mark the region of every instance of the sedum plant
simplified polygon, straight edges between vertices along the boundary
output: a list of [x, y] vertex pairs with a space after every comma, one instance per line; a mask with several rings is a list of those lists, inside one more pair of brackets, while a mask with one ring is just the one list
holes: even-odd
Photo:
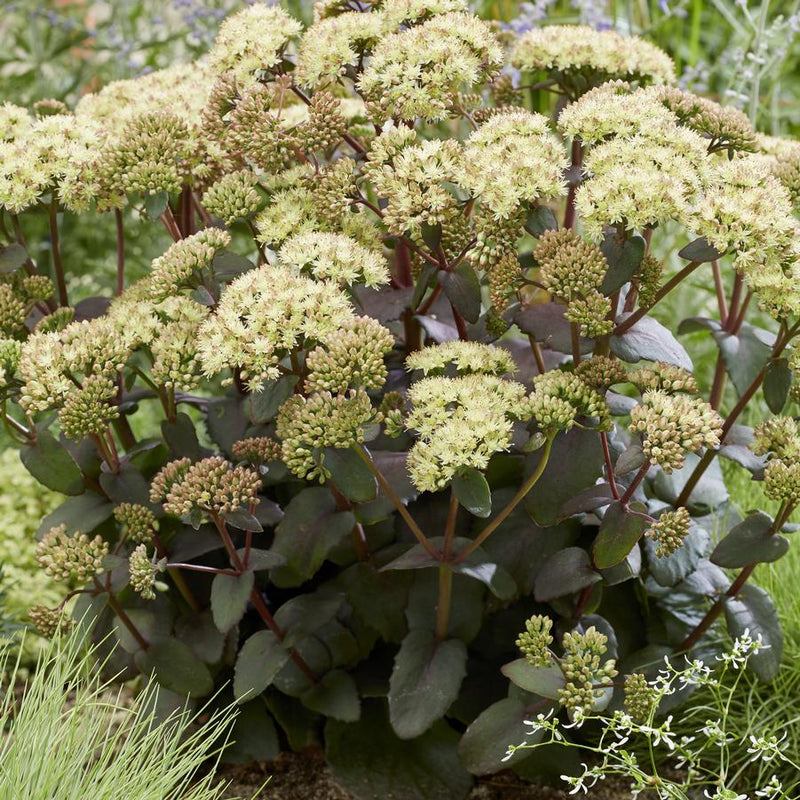
[[[3, 421], [27, 468], [43, 485], [68, 496], [39, 526], [40, 568], [70, 587], [63, 604], [30, 609], [37, 627], [53, 633], [91, 609], [95, 638], [117, 637], [116, 669], [151, 674], [170, 691], [200, 699], [227, 683], [243, 710], [236, 727], [240, 753], [263, 759], [283, 748], [322, 744], [338, 778], [354, 796], [465, 797], [474, 776], [504, 769], [505, 748], [536, 707], [594, 714], [616, 700], [632, 668], [673, 653], [715, 651], [725, 628], [736, 638], [747, 628], [767, 643], [748, 663], [763, 680], [773, 677], [781, 659], [781, 631], [769, 596], [749, 580], [756, 564], [782, 556], [800, 492], [800, 433], [786, 409], [795, 398], [798, 245], [796, 216], [798, 145], [757, 135], [744, 115], [675, 88], [670, 58], [643, 40], [579, 28], [546, 27], [515, 38], [470, 15], [460, 0], [390, 0], [362, 7], [321, 1], [307, 30], [278, 7], [252, 6], [224, 22], [208, 58], [108, 86], [53, 114], [4, 105], [0, 125], [3, 282], [0, 286]], [[67, 272], [65, 221], [75, 214], [114, 217], [118, 290], [113, 298], [79, 298]], [[781, 510], [740, 519], [729, 505], [717, 458], [730, 458], [761, 480]], [[702, 280], [718, 304], [718, 315], [664, 326], [649, 312], [689, 275]], [[720, 349], [713, 385], [699, 386], [679, 335], [710, 334]], [[134, 281], [130, 241], [144, 225], [161, 225], [174, 242]], [[37, 215], [49, 226], [49, 262], [31, 258], [27, 236]], [[552, 773], [551, 755], [515, 753], [513, 767], [530, 778]], [[753, 429], [741, 424], [744, 407], [761, 392], [774, 415]], [[553, 120], [536, 112], [545, 91], [558, 95]]]

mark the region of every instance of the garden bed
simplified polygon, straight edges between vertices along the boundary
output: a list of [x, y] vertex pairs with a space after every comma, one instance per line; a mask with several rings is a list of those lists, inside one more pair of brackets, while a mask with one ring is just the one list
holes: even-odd
[[[250, 798], [271, 775], [269, 785], [256, 797], [272, 800], [354, 800], [335, 779], [319, 753], [284, 753], [274, 761], [255, 764], [232, 766], [222, 769], [221, 777], [232, 782], [223, 798]], [[553, 788], [537, 786], [523, 782], [510, 772], [477, 780], [476, 786], [469, 796], [469, 800], [567, 800], [569, 793]], [[586, 796], [592, 800], [628, 800], [630, 794], [624, 782], [609, 780]]]

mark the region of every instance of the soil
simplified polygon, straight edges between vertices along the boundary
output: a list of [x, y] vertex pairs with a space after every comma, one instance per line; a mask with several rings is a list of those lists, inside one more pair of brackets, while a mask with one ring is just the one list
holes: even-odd
[[[274, 761], [242, 766], [227, 767], [221, 773], [221, 779], [232, 783], [222, 797], [265, 800], [353, 800], [352, 796], [343, 790], [334, 778], [321, 755], [284, 753]], [[479, 780], [467, 800], [572, 800], [567, 793], [559, 790], [524, 783], [510, 773]], [[580, 795], [588, 800], [630, 800], [630, 794], [624, 785], [608, 780], [587, 795]], [[269, 782], [260, 794], [254, 794], [271, 775]]]

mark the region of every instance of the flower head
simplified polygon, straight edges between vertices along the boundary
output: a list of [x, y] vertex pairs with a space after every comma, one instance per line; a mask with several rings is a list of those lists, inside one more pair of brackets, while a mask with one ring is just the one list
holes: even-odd
[[124, 502], [116, 506], [114, 510], [114, 518], [124, 527], [126, 538], [138, 543], [146, 543], [152, 540], [156, 521], [154, 515], [147, 507], [140, 504]]
[[61, 524], [47, 531], [37, 546], [36, 554], [38, 562], [50, 576], [57, 579], [85, 583], [103, 570], [103, 561], [109, 550], [108, 544], [98, 535], [91, 539], [85, 534], [80, 532], [68, 533], [66, 524]]
[[672, 511], [665, 511], [651, 527], [646, 531], [646, 535], [656, 541], [656, 556], [663, 559], [679, 550], [690, 530], [691, 519], [688, 510], [682, 507]]
[[516, 371], [516, 366], [510, 352], [504, 348], [473, 342], [454, 341], [423, 348], [410, 354], [406, 360], [406, 367], [409, 371], [420, 370], [424, 375], [445, 373], [452, 370], [461, 375], [476, 374], [502, 376]]
[[235, 172], [227, 173], [209, 187], [203, 195], [203, 204], [210, 214], [220, 218], [229, 226], [239, 219], [247, 219], [258, 211], [262, 204], [261, 196], [255, 187], [257, 180], [255, 175], [248, 170], [240, 170]]
[[568, 430], [574, 426], [578, 418], [583, 417], [599, 419], [598, 429], [608, 431], [610, 424], [610, 411], [604, 398], [577, 375], [559, 370], [551, 370], [534, 378], [534, 390], [528, 398], [529, 412], [541, 429], [551, 435], [563, 430]]
[[251, 390], [258, 391], [264, 380], [276, 378], [280, 375], [277, 365], [286, 354], [309, 343], [325, 343], [336, 337], [340, 328], [353, 314], [349, 300], [334, 283], [305, 277], [289, 266], [265, 266], [246, 272], [227, 286], [214, 313], [200, 327], [197, 346], [206, 374], [213, 375], [225, 369], [237, 369]]
[[536, 615], [525, 621], [525, 629], [516, 640], [516, 644], [525, 657], [527, 661], [535, 667], [545, 667], [551, 664], [553, 660], [553, 655], [550, 649], [553, 639], [551, 632], [553, 623], [551, 618], [541, 615]]
[[151, 600], [156, 598], [154, 589], [155, 583], [155, 566], [148, 554], [146, 545], [142, 543], [133, 550], [129, 557], [129, 572], [131, 588], [144, 599]]
[[719, 446], [722, 422], [718, 414], [704, 399], [683, 394], [671, 395], [660, 389], [644, 392], [641, 404], [632, 409], [630, 430], [643, 436], [643, 449], [651, 464], [659, 464], [667, 474], [682, 467], [686, 452], [697, 452], [704, 447], [715, 448]]

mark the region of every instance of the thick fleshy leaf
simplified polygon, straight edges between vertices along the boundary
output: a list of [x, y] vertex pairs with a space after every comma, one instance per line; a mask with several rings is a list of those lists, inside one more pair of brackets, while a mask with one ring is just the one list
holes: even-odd
[[[695, 515], [707, 514], [724, 506], [730, 497], [722, 473], [718, 459], [714, 459], [691, 493], [687, 505], [688, 510]], [[674, 506], [675, 501], [698, 463], [699, 457], [693, 453], [687, 453], [683, 467], [668, 475], [662, 471], [658, 472], [653, 483], [653, 487], [658, 498]]]
[[729, 459], [748, 469], [753, 475], [758, 477], [762, 476], [767, 460], [765, 456], [757, 456], [750, 446], [754, 440], [753, 430], [750, 426], [733, 425], [725, 438], [723, 446], [719, 450], [719, 455]]
[[558, 229], [558, 223], [552, 210], [547, 206], [535, 206], [528, 214], [524, 227], [526, 231], [535, 237], [538, 237], [546, 231]]
[[199, 442], [194, 423], [186, 413], [179, 412], [174, 421], [164, 420], [161, 424], [162, 434], [169, 447], [173, 458], [179, 458], [188, 457], [195, 461], [202, 459], [206, 454]]
[[280, 407], [293, 393], [298, 377], [293, 375], [288, 375], [277, 379], [264, 382], [260, 391], [248, 393], [245, 411], [250, 421], [254, 424], [263, 424], [272, 420], [276, 415]]
[[254, 573], [248, 570], [238, 576], [219, 574], [213, 578], [211, 590], [211, 607], [215, 624], [220, 631], [225, 633], [240, 621], [247, 607], [250, 595], [254, 585]]
[[138, 668], [146, 675], [153, 674], [160, 685], [178, 694], [199, 697], [209, 694], [213, 689], [213, 679], [207, 667], [192, 651], [187, 645], [175, 638], [170, 638], [150, 645], [148, 649], [138, 651], [134, 657]]
[[271, 631], [261, 630], [249, 637], [241, 647], [236, 662], [233, 685], [234, 695], [238, 701], [253, 699], [270, 685], [279, 671], [286, 663], [291, 655]]
[[623, 476], [641, 468], [647, 460], [641, 444], [636, 443], [627, 448], [618, 458], [614, 466], [614, 473], [618, 476]]
[[270, 577], [277, 586], [297, 586], [309, 579], [315, 574], [333, 548], [337, 546], [353, 529], [355, 522], [353, 514], [348, 511], [338, 511], [335, 500], [328, 488], [319, 486], [306, 489], [296, 495], [285, 509], [285, 515], [275, 530], [275, 536], [271, 549], [286, 558], [288, 565], [274, 569]]
[[789, 540], [778, 534], [772, 532], [773, 518], [760, 511], [748, 517], [732, 529], [717, 545], [710, 557], [711, 562], [724, 568], [740, 568], [750, 564], [776, 561], [786, 553], [789, 547]]
[[414, 291], [411, 302], [411, 306], [415, 309], [421, 304], [422, 300], [434, 277], [437, 273], [437, 266], [431, 263], [426, 261], [423, 266], [415, 282]]
[[604, 278], [601, 288], [602, 293], [609, 295], [616, 291], [631, 280], [638, 270], [645, 253], [646, 245], [644, 238], [637, 234], [628, 237], [623, 240], [615, 228], [608, 228], [601, 246], [603, 252], [609, 264], [609, 268]]
[[409, 572], [395, 571], [385, 572], [376, 570], [372, 565], [364, 563], [356, 563], [342, 572], [337, 583], [345, 590], [348, 602], [367, 625], [379, 632], [386, 641], [399, 643], [406, 632], [405, 610], [408, 600], [408, 594], [412, 576]]
[[608, 483], [603, 483], [599, 484], [595, 484], [577, 493], [574, 497], [569, 499], [562, 507], [559, 517], [565, 519], [577, 514], [593, 511], [597, 509], [610, 504], [614, 499], [611, 487]]
[[592, 568], [590, 558], [587, 552], [581, 548], [575, 547], [569, 547], [557, 552], [547, 560], [538, 574], [535, 584], [535, 597], [537, 601], [544, 602], [575, 593], [601, 580], [601, 576]]
[[751, 583], [744, 585], [736, 596], [727, 600], [725, 606], [725, 615], [729, 634], [733, 638], [741, 637], [747, 630], [753, 639], [760, 635], [765, 647], [749, 657], [748, 666], [762, 681], [769, 682], [775, 678], [780, 668], [783, 650], [783, 636], [777, 612], [770, 595], [763, 589]]
[[[686, 351], [669, 330], [652, 317], [645, 316], [621, 335], [615, 335], [610, 338], [611, 351], [624, 361], [635, 363], [642, 360], [662, 361], [692, 371], [693, 367], [691, 359]], [[623, 322], [631, 314], [627, 312], [619, 315], [618, 322]]]
[[710, 535], [706, 530], [698, 526], [693, 525], [681, 546], [676, 552], [668, 556], [660, 557], [656, 555], [656, 542], [650, 538], [643, 539], [643, 545], [646, 553], [649, 572], [661, 586], [669, 587], [674, 586], [688, 576], [697, 566], [701, 558], [708, 554], [710, 543]]
[[[532, 335], [537, 341], [546, 347], [562, 353], [572, 353], [571, 324], [564, 318], [565, 306], [551, 302], [532, 305], [518, 312], [514, 317], [514, 321], [524, 333]], [[595, 346], [592, 340], [581, 337], [579, 341], [580, 353], [585, 354], [591, 352]]]
[[46, 430], [38, 429], [35, 441], [24, 444], [20, 451], [20, 459], [27, 470], [42, 484], [48, 488], [66, 495], [81, 495], [85, 490], [83, 477], [77, 464], [62, 443]]
[[227, 763], [250, 763], [254, 761], [268, 761], [277, 757], [281, 749], [277, 730], [274, 722], [264, 705], [259, 699], [243, 704], [238, 710], [231, 731], [230, 739], [225, 749], [225, 759]]
[[112, 515], [114, 507], [106, 498], [93, 492], [87, 492], [81, 495], [69, 498], [43, 519], [37, 531], [36, 537], [39, 538], [52, 527], [66, 523], [68, 530], [89, 533]]
[[543, 667], [537, 667], [528, 662], [525, 658], [521, 658], [502, 666], [501, 671], [510, 681], [523, 690], [554, 700], [558, 699], [558, 692], [566, 685], [566, 680], [562, 671], [558, 665], [554, 663]]
[[774, 414], [780, 414], [786, 403], [792, 383], [792, 372], [789, 368], [787, 358], [769, 361], [763, 385], [764, 396], [768, 406]]
[[462, 737], [459, 747], [459, 752], [462, 761], [469, 771], [477, 775], [484, 775], [499, 772], [528, 757], [533, 753], [529, 750], [518, 750], [511, 758], [507, 758], [508, 745], [523, 742], [534, 744], [541, 740], [545, 734], [544, 729], [540, 729], [532, 735], [530, 726], [525, 723], [540, 713], [546, 713], [553, 705], [544, 708], [539, 700], [529, 703], [520, 697], [508, 697], [496, 702], [484, 710], [469, 726]]
[[344, 594], [331, 589], [330, 585], [325, 585], [315, 592], [296, 596], [282, 605], [275, 614], [275, 620], [285, 633], [284, 643], [287, 647], [292, 646], [304, 638], [315, 632], [335, 617], [344, 602]]
[[724, 254], [715, 249], [708, 241], [705, 237], [698, 237], [680, 250], [678, 255], [685, 260], [701, 263], [715, 261], [722, 257]]
[[[267, 550], [251, 548], [248, 555], [247, 568], [256, 571], [266, 570], [285, 565], [286, 559], [283, 555]], [[244, 562], [246, 554], [245, 548], [241, 548], [237, 550], [238, 557]]]
[[22, 267], [28, 258], [25, 248], [15, 242], [0, 248], [0, 273], [5, 274], [13, 273]]
[[721, 330], [713, 333], [714, 337], [720, 349], [724, 364], [739, 395], [743, 395], [769, 361], [774, 343], [774, 334], [744, 323], [736, 336]]
[[351, 676], [343, 670], [337, 669], [326, 673], [317, 684], [302, 695], [301, 700], [306, 707], [327, 717], [345, 722], [355, 722], [359, 719], [361, 707], [358, 689], [355, 682]]
[[473, 515], [486, 518], [491, 514], [491, 491], [488, 483], [482, 472], [471, 468], [453, 478], [452, 487], [456, 497], [461, 505]]
[[458, 639], [438, 640], [433, 632], [428, 630], [412, 630], [405, 638], [396, 657], [388, 697], [391, 725], [401, 739], [412, 739], [424, 733], [438, 720], [443, 717], [457, 696], [466, 671], [467, 650], [465, 644]]
[[323, 455], [322, 465], [330, 474], [338, 490], [348, 499], [356, 503], [365, 503], [375, 499], [377, 492], [377, 481], [368, 467], [354, 449], [325, 448]]
[[255, 264], [247, 258], [230, 250], [223, 249], [216, 252], [211, 265], [215, 277], [221, 281], [229, 281], [254, 268]]
[[[566, 433], [560, 434], [554, 439], [548, 464], [542, 476], [529, 493], [525, 501], [525, 507], [536, 523], [544, 527], [554, 525], [564, 516], [561, 512], [564, 504], [583, 490], [594, 485], [603, 472], [604, 463], [601, 442], [596, 432], [575, 427]], [[533, 453], [528, 458], [528, 469], [532, 470], [541, 457], [541, 453]], [[563, 469], [567, 463], [570, 469]]]
[[196, 656], [206, 663], [213, 664], [221, 659], [225, 642], [225, 636], [218, 629], [214, 623], [211, 612], [208, 610], [178, 619], [175, 625], [176, 636], [191, 649]]
[[477, 275], [468, 261], [464, 260], [454, 270], [449, 272], [442, 270], [438, 272], [438, 282], [455, 309], [469, 322], [474, 323], [479, 319], [481, 307], [481, 287]]
[[325, 728], [326, 758], [336, 779], [354, 800], [374, 800], [379, 797], [401, 800], [465, 800], [474, 782], [461, 763], [457, 752], [459, 735], [443, 721], [438, 721], [422, 736], [409, 740], [400, 740], [390, 727], [384, 700], [372, 700], [364, 703], [361, 719], [356, 723], [344, 723], [330, 719]]
[[599, 568], [607, 568], [612, 567], [622, 562], [636, 545], [648, 526], [647, 520], [641, 516], [630, 512], [620, 503], [614, 503], [606, 511], [593, 547], [595, 565]]
[[[450, 568], [453, 572], [473, 578], [483, 583], [500, 599], [509, 599], [516, 594], [516, 584], [507, 571], [492, 561], [482, 549], [478, 548], [462, 561], [451, 563]], [[442, 562], [430, 555], [419, 543], [383, 567], [381, 571], [394, 570], [412, 570], [428, 568], [441, 568]], [[461, 537], [456, 537], [453, 542], [452, 549], [453, 554], [457, 554], [471, 543], [471, 540]], [[441, 552], [444, 544], [444, 537], [433, 537], [428, 541]]]
[[164, 191], [153, 194], [146, 194], [144, 198], [144, 206], [147, 217], [151, 220], [156, 220], [166, 211], [169, 200], [169, 194]]

